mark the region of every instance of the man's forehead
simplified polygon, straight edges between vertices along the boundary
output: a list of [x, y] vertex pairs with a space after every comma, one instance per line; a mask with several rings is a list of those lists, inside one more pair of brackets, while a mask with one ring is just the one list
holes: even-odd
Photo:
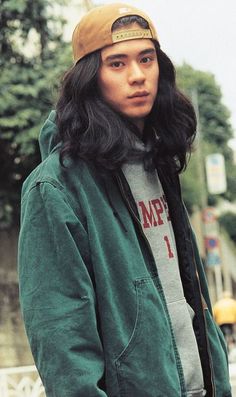
[[112, 58], [120, 56], [121, 57], [138, 56], [146, 53], [150, 53], [155, 51], [155, 46], [153, 42], [149, 39], [138, 39], [134, 40], [129, 40], [118, 43], [115, 43], [102, 49], [101, 52], [102, 58], [104, 59], [108, 57], [112, 57]]

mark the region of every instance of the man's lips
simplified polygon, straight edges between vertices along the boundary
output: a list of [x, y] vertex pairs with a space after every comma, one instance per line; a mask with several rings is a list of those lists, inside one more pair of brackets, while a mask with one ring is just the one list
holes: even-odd
[[150, 94], [146, 91], [138, 91], [136, 92], [127, 98], [132, 98], [145, 97], [149, 95]]

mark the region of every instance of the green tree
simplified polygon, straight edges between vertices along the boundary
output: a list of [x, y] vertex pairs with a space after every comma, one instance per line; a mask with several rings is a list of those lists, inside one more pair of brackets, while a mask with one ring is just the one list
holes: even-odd
[[233, 137], [233, 131], [229, 120], [230, 116], [230, 112], [229, 111], [222, 101], [222, 94], [219, 85], [216, 83], [214, 75], [210, 73], [196, 70], [189, 65], [185, 64], [177, 68], [177, 78], [179, 86], [183, 89], [190, 98], [192, 98], [194, 91], [197, 93], [201, 128], [204, 141], [213, 142], [219, 145], [223, 145], [223, 148], [228, 154], [227, 145], [228, 140]]
[[228, 140], [233, 136], [233, 131], [230, 122], [230, 113], [222, 101], [222, 94], [220, 88], [217, 84], [213, 74], [196, 70], [186, 64], [184, 64], [177, 68], [177, 79], [179, 87], [183, 90], [190, 99], [194, 100], [197, 96], [199, 113], [199, 126], [200, 134], [195, 144], [196, 150], [192, 155], [190, 163], [186, 172], [181, 177], [183, 191], [183, 195], [190, 213], [194, 205], [201, 206], [201, 200], [202, 196], [206, 195], [206, 200], [211, 205], [215, 204], [217, 200], [217, 196], [211, 196], [203, 191], [204, 186], [201, 186], [201, 175], [204, 170], [204, 160], [206, 155], [212, 153], [222, 153], [226, 161], [228, 191], [223, 196], [230, 200], [236, 200], [236, 183], [235, 178], [236, 172], [236, 168], [233, 164], [233, 155], [231, 150], [227, 144]]
[[[2, 93], [0, 105], [0, 148], [1, 152], [0, 163], [0, 227], [6, 227], [14, 220], [18, 220], [19, 199], [22, 182], [31, 170], [39, 161], [39, 151], [37, 141], [39, 130], [42, 120], [46, 116], [54, 101], [53, 94], [58, 83], [59, 77], [71, 62], [71, 55], [69, 50], [62, 40], [63, 20], [54, 15], [48, 0], [38, 0], [33, 2], [29, 0], [21, 0], [17, 2], [13, 0], [1, 0], [1, 11], [0, 22], [1, 26], [0, 37], [0, 45], [2, 54], [0, 82], [2, 89]], [[32, 29], [38, 45], [31, 50], [35, 55], [25, 53], [25, 47], [29, 42]]]
[[236, 243], [236, 227], [235, 229], [236, 222], [236, 214], [232, 212], [227, 212], [223, 214], [218, 218], [219, 223], [226, 231], [234, 243]]

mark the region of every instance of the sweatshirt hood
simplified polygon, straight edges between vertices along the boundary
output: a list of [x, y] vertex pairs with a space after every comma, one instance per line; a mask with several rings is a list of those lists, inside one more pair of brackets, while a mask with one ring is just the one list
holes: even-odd
[[43, 126], [40, 131], [39, 138], [39, 144], [42, 161], [46, 159], [52, 150], [57, 146], [56, 137], [57, 130], [56, 119], [56, 111], [54, 110], [52, 111], [51, 111]]

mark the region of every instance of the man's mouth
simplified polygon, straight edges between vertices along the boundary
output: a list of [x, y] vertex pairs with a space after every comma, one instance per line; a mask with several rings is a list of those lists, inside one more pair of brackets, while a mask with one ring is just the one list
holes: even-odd
[[136, 92], [127, 98], [132, 98], [145, 97], [149, 95], [150, 94], [146, 91], [138, 91]]

